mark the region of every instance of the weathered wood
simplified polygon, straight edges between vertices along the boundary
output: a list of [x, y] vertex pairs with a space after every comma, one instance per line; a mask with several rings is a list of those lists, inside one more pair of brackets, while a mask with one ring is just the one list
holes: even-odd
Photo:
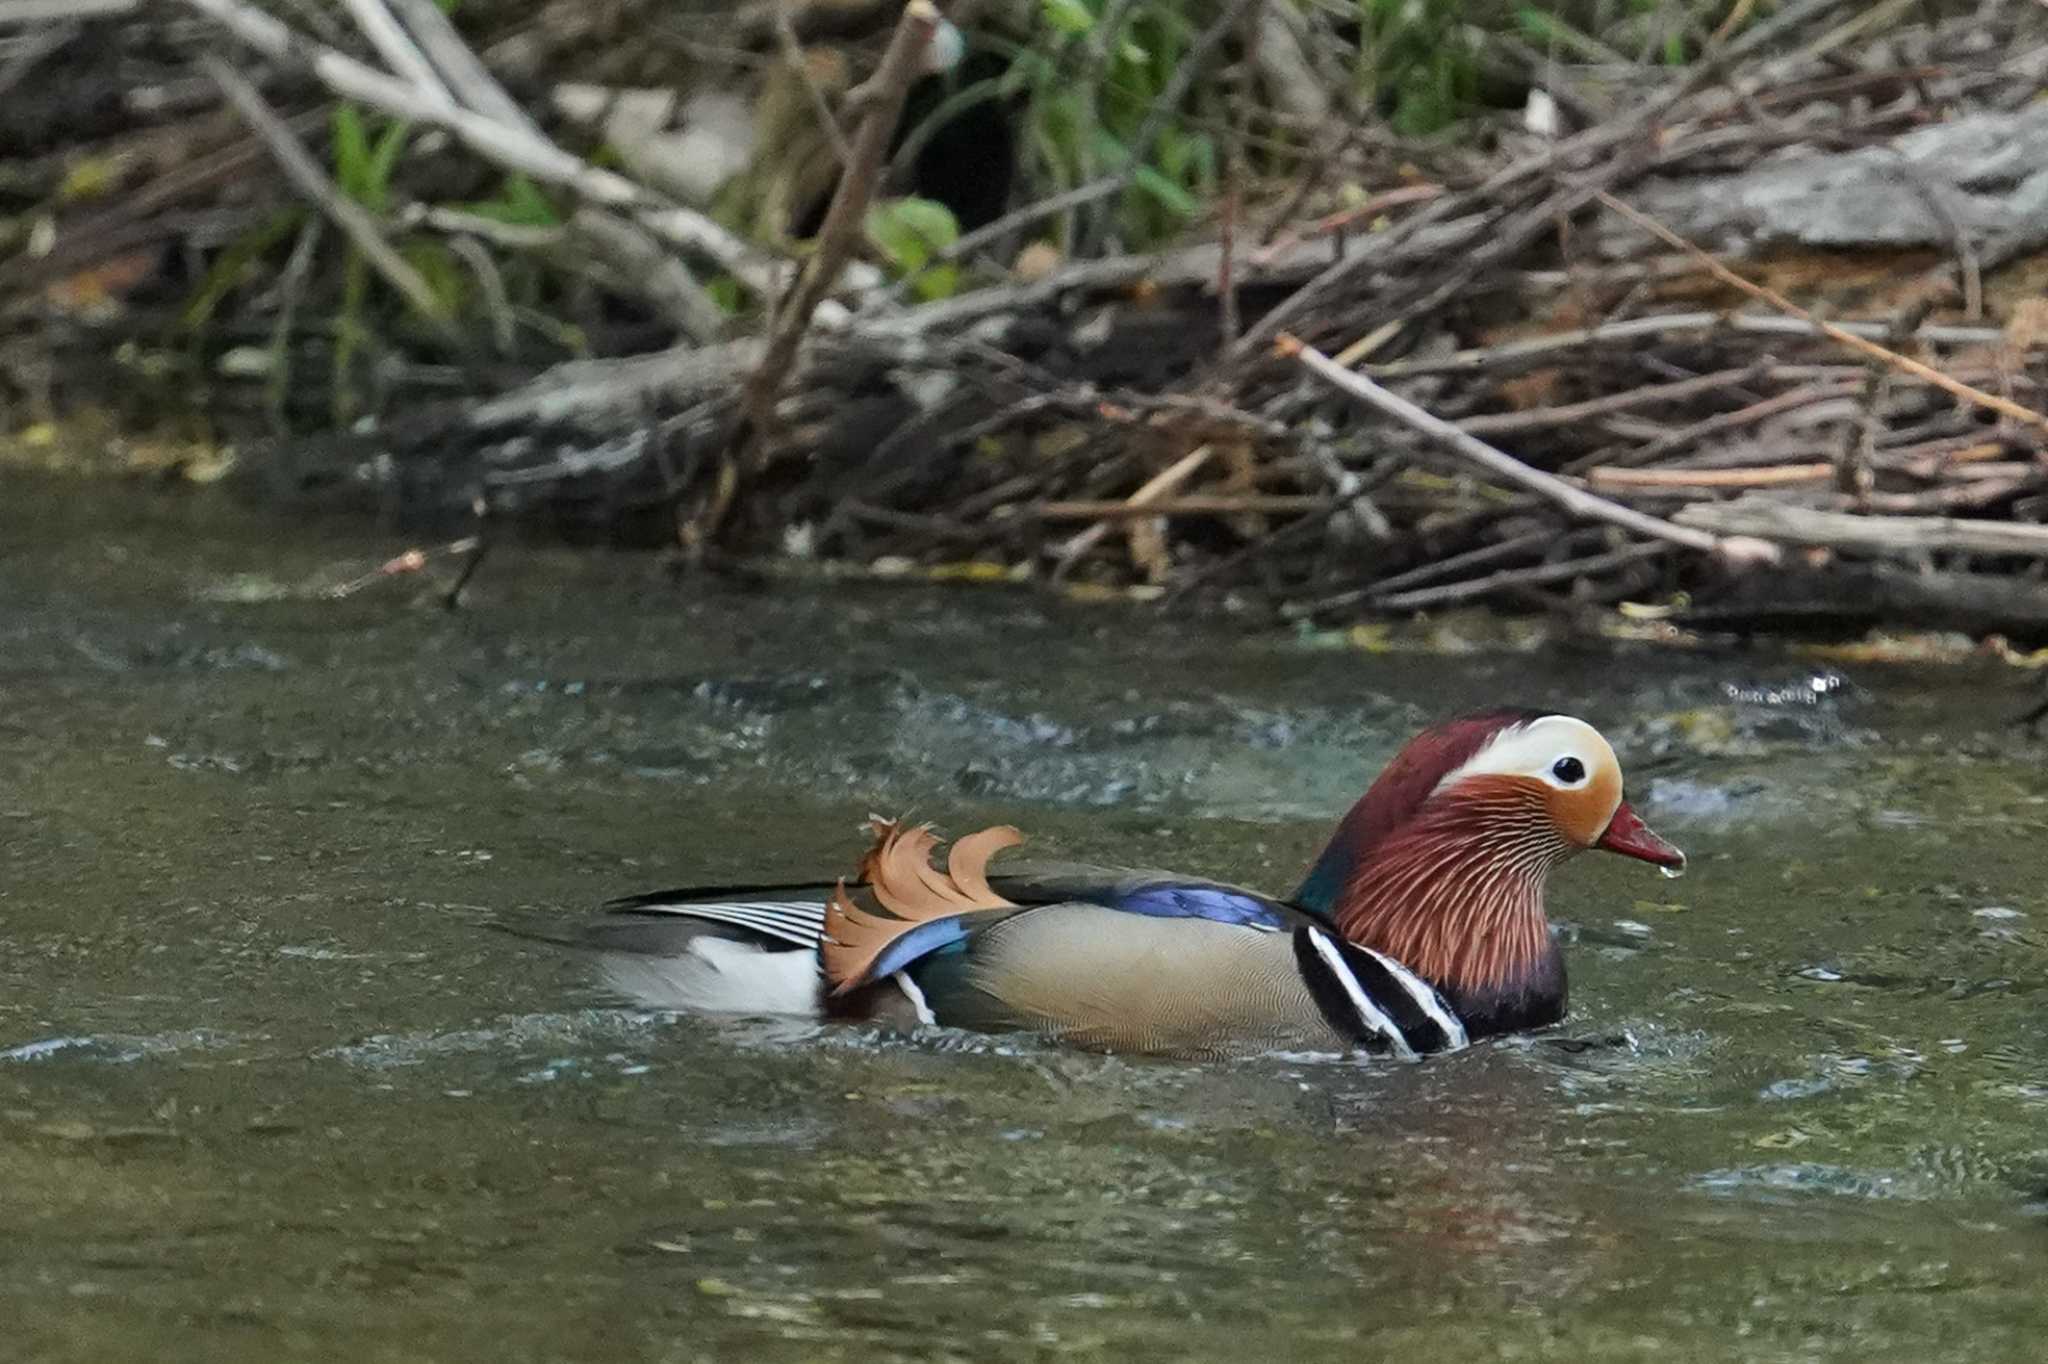
[[1767, 562], [1777, 557], [1774, 548], [1765, 544], [1728, 545], [1719, 535], [1688, 529], [1603, 499], [1516, 460], [1362, 376], [1344, 370], [1320, 352], [1283, 336], [1281, 350], [1292, 352], [1301, 365], [1331, 387], [1420, 431], [1435, 443], [1492, 474], [1518, 484], [1559, 505], [1572, 515], [1605, 522], [1645, 535], [1736, 562]]
[[1834, 473], [1834, 466], [1827, 463], [1802, 463], [1756, 467], [1721, 469], [1641, 469], [1601, 466], [1588, 470], [1587, 479], [1592, 486], [1620, 490], [1644, 490], [1690, 492], [1714, 489], [1781, 486], [1824, 481]]
[[[1980, 112], [1940, 122], [1875, 146], [1772, 157], [1740, 174], [1651, 181], [1635, 194], [1634, 204], [1682, 235], [1742, 255], [1785, 246], [1838, 249], [1950, 248], [1959, 230], [1976, 241], [2031, 227], [2048, 215], [2048, 108], [2036, 104], [2016, 112]], [[1610, 228], [1609, 246], [1622, 245]]]
[[1981, 634], [1999, 633], [2024, 642], [2048, 641], [2048, 586], [2002, 574], [1923, 572], [1882, 564], [1752, 575], [1676, 615], [1675, 622], [1688, 629], [1851, 634], [1882, 624]]
[[1718, 534], [1755, 536], [1784, 544], [1814, 546], [1894, 555], [1951, 552], [2048, 558], [2048, 526], [1950, 517], [1876, 516], [1816, 510], [1754, 499], [1742, 499], [1730, 502], [1696, 504], [1682, 509], [1673, 517], [1679, 524]]

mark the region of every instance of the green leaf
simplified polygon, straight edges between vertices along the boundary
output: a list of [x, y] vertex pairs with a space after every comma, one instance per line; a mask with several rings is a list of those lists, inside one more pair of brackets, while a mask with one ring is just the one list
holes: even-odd
[[345, 101], [337, 105], [331, 120], [334, 177], [341, 192], [373, 211], [381, 211], [387, 206], [389, 186], [409, 134], [409, 125], [399, 120], [384, 121], [373, 142], [368, 123], [357, 106]]
[[1058, 32], [1069, 35], [1087, 34], [1096, 25], [1096, 16], [1082, 0], [1041, 0], [1041, 9], [1048, 23]]
[[1145, 192], [1170, 211], [1184, 217], [1193, 217], [1201, 210], [1197, 200], [1179, 185], [1149, 166], [1140, 166], [1135, 173], [1134, 185]]
[[1537, 43], [1546, 43], [1561, 40], [1561, 28], [1553, 16], [1537, 8], [1526, 6], [1515, 10], [1516, 21], [1526, 37]]
[[361, 197], [366, 207], [381, 213], [388, 206], [390, 181], [409, 135], [409, 124], [395, 119], [378, 138], [371, 152]]
[[335, 178], [341, 190], [350, 197], [359, 199], [367, 177], [371, 157], [368, 135], [359, 109], [352, 103], [345, 101], [336, 106], [331, 121], [332, 152]]
[[950, 295], [958, 285], [958, 270], [949, 264], [926, 270], [935, 255], [958, 240], [960, 235], [957, 220], [947, 206], [929, 199], [907, 197], [879, 202], [870, 208], [865, 225], [869, 240], [880, 250], [899, 275], [917, 275], [915, 287], [920, 296], [928, 300]]
[[450, 249], [438, 241], [415, 241], [402, 246], [399, 252], [423, 278], [440, 307], [440, 318], [457, 317], [466, 304], [471, 290], [469, 273]]
[[745, 291], [738, 281], [730, 275], [721, 274], [707, 281], [705, 285], [705, 291], [712, 301], [721, 311], [730, 316], [739, 315], [745, 303]]
[[558, 226], [562, 220], [554, 205], [538, 187], [525, 175], [516, 172], [507, 176], [498, 195], [492, 199], [462, 205], [463, 210], [477, 216], [515, 226], [542, 227]]
[[913, 196], [877, 202], [870, 210], [866, 226], [870, 239], [896, 263], [908, 269], [914, 269], [924, 264], [932, 255], [956, 242], [960, 236], [957, 221], [949, 208], [936, 201]]

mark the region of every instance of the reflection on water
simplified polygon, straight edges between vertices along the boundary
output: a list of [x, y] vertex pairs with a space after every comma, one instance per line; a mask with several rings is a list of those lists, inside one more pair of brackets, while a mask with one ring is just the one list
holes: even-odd
[[[471, 610], [451, 617], [405, 581], [336, 601], [284, 588], [352, 577], [394, 546], [347, 528], [290, 531], [216, 507], [18, 483], [0, 503], [0, 1296], [14, 1348], [43, 1359], [346, 1359], [1214, 1357], [1264, 1345], [1293, 1357], [2029, 1359], [2047, 1322], [2036, 1271], [2048, 1183], [2041, 745], [1995, 720], [2021, 707], [2006, 674], [1821, 673], [1778, 654], [1577, 651], [1446, 659], [1315, 650], [1004, 592], [754, 593], [666, 576], [649, 559], [509, 551], [486, 567]], [[1069, 1054], [1016, 1038], [883, 1036], [783, 1022], [707, 1023], [615, 1008], [575, 957], [489, 929], [655, 885], [814, 873], [847, 864], [868, 809], [902, 810], [961, 829], [1004, 820], [1073, 855], [1169, 865], [1283, 889], [1378, 764], [1423, 720], [1462, 705], [1528, 700], [1578, 709], [1617, 740], [1639, 805], [1694, 855], [1683, 883], [1587, 858], [1559, 874], [1552, 904], [1572, 962], [1574, 1015], [1563, 1029], [1409, 1067], [1295, 1058], [1213, 1066]]]

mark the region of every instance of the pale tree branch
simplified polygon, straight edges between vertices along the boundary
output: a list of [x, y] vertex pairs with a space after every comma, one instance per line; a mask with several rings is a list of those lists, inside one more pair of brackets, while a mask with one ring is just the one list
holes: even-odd
[[1276, 342], [1276, 350], [1297, 360], [1306, 370], [1337, 391], [1416, 430], [1447, 451], [1497, 477], [1532, 491], [1578, 517], [1605, 522], [1639, 534], [1714, 555], [1731, 563], [1775, 562], [1780, 554], [1774, 544], [1746, 537], [1724, 538], [1705, 531], [1679, 525], [1600, 498], [1557, 477], [1524, 464], [1361, 375], [1345, 369], [1319, 351], [1284, 333]]
[[910, 86], [921, 70], [928, 45], [942, 20], [932, 0], [909, 0], [876, 73], [850, 96], [862, 112], [847, 163], [818, 234], [816, 247], [789, 294], [773, 314], [765, 356], [747, 385], [748, 410], [757, 440], [773, 430], [775, 403], [812, 319], [859, 243], [867, 210], [877, 189], [889, 139], [898, 121]]

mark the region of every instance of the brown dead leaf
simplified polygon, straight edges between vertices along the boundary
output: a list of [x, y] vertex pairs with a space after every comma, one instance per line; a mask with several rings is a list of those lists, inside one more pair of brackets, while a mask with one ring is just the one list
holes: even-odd
[[1021, 282], [1035, 282], [1050, 276], [1063, 262], [1063, 257], [1058, 247], [1048, 242], [1039, 241], [1028, 244], [1019, 252], [1012, 265], [1012, 274]]
[[51, 308], [65, 315], [92, 321], [109, 320], [119, 314], [123, 297], [156, 272], [160, 251], [151, 247], [111, 258], [53, 282], [44, 288], [44, 300]]

